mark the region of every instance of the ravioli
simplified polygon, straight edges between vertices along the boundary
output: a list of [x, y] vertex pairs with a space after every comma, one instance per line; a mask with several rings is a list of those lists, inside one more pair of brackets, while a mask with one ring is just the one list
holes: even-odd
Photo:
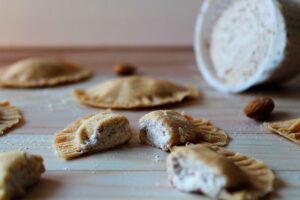
[[272, 123], [264, 123], [265, 127], [273, 132], [274, 132], [284, 137], [297, 144], [300, 144], [300, 118], [296, 119], [295, 119], [287, 121], [283, 121]]
[[36, 183], [39, 179], [41, 175], [45, 170], [43, 163], [43, 157], [36, 155], [32, 155], [28, 153], [24, 152], [12, 151], [14, 152], [1, 152], [0, 155], [0, 200], [8, 200], [13, 199], [17, 197], [24, 196], [26, 188]]
[[122, 115], [108, 112], [104, 112], [102, 113], [92, 114], [79, 119], [65, 128], [65, 129], [55, 134], [54, 139], [54, 146], [56, 150], [60, 156], [66, 159], [71, 159], [82, 156], [84, 154], [89, 154], [98, 152], [106, 150], [125, 143], [129, 141], [132, 135], [130, 128], [128, 119]]
[[19, 123], [21, 119], [22, 118], [20, 113], [16, 107], [10, 105], [10, 103], [6, 101], [2, 102], [0, 102], [0, 136], [4, 134], [5, 134], [6, 131]]
[[151, 107], [163, 105], [173, 103], [180, 102], [184, 99], [189, 97], [193, 98], [197, 97], [198, 93], [196, 89], [192, 87], [184, 86], [169, 82], [170, 81], [159, 80], [147, 77], [139, 76], [132, 76], [128, 77], [120, 78], [101, 83], [93, 87], [89, 88], [85, 90], [74, 90], [73, 94], [77, 100], [81, 103], [91, 106], [103, 108], [128, 109]]
[[91, 71], [87, 69], [81, 67], [64, 61], [59, 59], [51, 58], [42, 57], [38, 58], [28, 58], [17, 62], [11, 65], [1, 68], [0, 69], [0, 75], [1, 73], [0, 82], [0, 87], [25, 88], [48, 87], [72, 82], [76, 82], [82, 80], [91, 76]]
[[159, 148], [165, 151], [169, 151], [173, 146], [184, 145], [188, 143], [201, 143], [205, 142], [222, 146], [226, 145], [229, 139], [226, 133], [222, 130], [216, 127], [209, 121], [205, 119], [194, 119], [188, 115], [182, 114], [172, 110], [156, 110], [158, 111], [153, 111], [145, 115], [139, 120], [140, 134], [140, 140], [142, 143], [151, 145]]
[[186, 147], [175, 147], [167, 159], [167, 172], [172, 185], [177, 189], [181, 191], [187, 192], [202, 193], [214, 199], [243, 200], [256, 200], [273, 190], [274, 176], [273, 172], [262, 162], [238, 153], [235, 153], [218, 146], [207, 144], [199, 144]]

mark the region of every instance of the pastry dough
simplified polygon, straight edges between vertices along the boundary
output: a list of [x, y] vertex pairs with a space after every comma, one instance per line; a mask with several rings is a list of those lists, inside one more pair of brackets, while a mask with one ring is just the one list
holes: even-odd
[[252, 158], [249, 158], [241, 154], [232, 152], [220, 147], [208, 144], [201, 144], [185, 147], [175, 147], [167, 159], [167, 171], [172, 185], [177, 189], [186, 192], [201, 192], [214, 199], [243, 200], [252, 200], [260, 198], [273, 189], [274, 175], [272, 171], [262, 162]]
[[1, 152], [0, 155], [0, 200], [9, 200], [21, 196], [25, 194], [25, 189], [38, 181], [41, 175], [45, 170], [43, 163], [43, 157], [36, 155], [32, 155], [25, 152], [19, 152]]
[[292, 141], [298, 144], [300, 144], [300, 118], [296, 119], [287, 121], [283, 121], [274, 123], [264, 123], [265, 127], [270, 130]]
[[188, 97], [195, 97], [199, 94], [195, 88], [179, 85], [166, 81], [153, 79], [151, 78], [139, 76], [129, 76], [131, 77], [120, 78], [104, 82], [97, 85], [91, 88], [84, 90], [74, 90], [73, 94], [79, 102], [88, 105], [98, 107], [109, 108], [130, 109], [146, 107], [150, 107], [179, 102]]
[[62, 60], [51, 58], [29, 58], [17, 62], [9, 66], [0, 69], [0, 75], [1, 73], [0, 82], [0, 86], [3, 87], [29, 88], [53, 86], [66, 83], [72, 82], [76, 82], [91, 76], [91, 71], [70, 63], [66, 62]]
[[180, 145], [184, 145], [187, 143], [195, 143], [206, 142], [222, 146], [226, 145], [228, 141], [228, 137], [226, 133], [222, 130], [214, 126], [212, 123], [205, 119], [194, 119], [191, 117], [177, 112], [172, 110], [159, 110], [148, 113], [139, 120], [140, 134], [140, 139], [142, 143], [149, 144], [156, 147], [160, 148], [165, 151], [169, 151], [172, 146]]
[[86, 154], [94, 153], [108, 149], [125, 143], [129, 141], [132, 135], [127, 118], [119, 114], [105, 112], [103, 113], [93, 114], [81, 118], [68, 126], [63, 130], [55, 134], [54, 144], [55, 148], [59, 155], [66, 159], [70, 159], [81, 156], [82, 154]]
[[4, 102], [0, 102], [0, 136], [4, 134], [6, 130], [7, 130], [20, 122], [21, 116], [21, 115], [17, 108], [13, 106], [11, 106], [9, 102], [5, 101]]

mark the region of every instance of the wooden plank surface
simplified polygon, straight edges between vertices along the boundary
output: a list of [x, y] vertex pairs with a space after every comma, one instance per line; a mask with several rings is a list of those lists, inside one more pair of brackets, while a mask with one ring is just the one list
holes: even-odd
[[25, 50], [0, 50], [0, 64], [4, 65], [25, 57], [43, 55], [61, 57], [91, 68], [95, 73], [93, 78], [85, 82], [59, 87], [43, 89], [0, 89], [0, 100], [8, 100], [22, 111], [24, 122], [6, 135], [0, 138], [0, 150], [6, 151], [18, 149], [40, 154], [44, 157], [47, 170], [39, 184], [32, 188], [23, 199], [168, 199], [206, 199], [202, 196], [182, 193], [172, 189], [167, 180], [167, 176], [165, 172], [165, 161], [166, 153], [154, 148], [140, 144], [138, 138], [138, 119], [153, 109], [129, 111], [118, 111], [128, 117], [135, 135], [128, 145], [124, 145], [118, 148], [72, 161], [64, 161], [55, 155], [52, 145], [54, 133], [58, 131], [76, 119], [85, 115], [99, 111], [99, 109], [83, 106], [74, 101], [71, 95], [72, 88], [85, 88], [95, 84], [116, 77], [111, 71], [112, 65], [119, 62], [132, 63], [138, 66], [138, 74], [161, 78], [180, 83], [196, 85], [202, 96], [196, 100], [186, 101], [181, 104], [168, 106], [163, 108], [183, 111], [194, 116], [208, 118], [214, 123], [228, 132], [231, 138], [228, 148], [262, 160], [274, 170], [278, 178], [275, 185], [277, 190], [271, 195], [269, 199], [300, 199], [300, 147], [278, 136], [267, 131], [258, 123], [244, 117], [242, 110], [245, 103], [255, 95], [262, 94], [270, 96], [275, 100], [276, 108], [272, 121], [283, 120], [300, 117], [300, 77], [280, 87], [264, 88], [257, 89], [241, 94], [223, 94], [213, 90], [203, 81], [194, 61], [192, 49], [86, 49], [82, 50], [62, 49]]

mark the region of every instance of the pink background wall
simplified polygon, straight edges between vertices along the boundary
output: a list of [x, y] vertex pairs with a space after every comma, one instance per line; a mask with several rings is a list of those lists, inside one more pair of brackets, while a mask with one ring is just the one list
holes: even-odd
[[19, 47], [26, 46], [105, 46], [182, 46], [192, 45], [195, 19], [198, 12], [201, 0], [53, 0], [49, 1], [37, 0], [0, 0], [0, 25], [1, 29], [0, 38], [0, 47], [15, 46]]

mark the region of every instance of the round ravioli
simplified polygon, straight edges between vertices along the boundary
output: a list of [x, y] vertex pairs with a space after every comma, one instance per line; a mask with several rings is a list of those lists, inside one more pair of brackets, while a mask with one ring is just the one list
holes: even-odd
[[59, 59], [51, 58], [29, 58], [17, 62], [4, 68], [0, 68], [1, 77], [0, 78], [0, 86], [3, 87], [28, 88], [41, 87], [46, 87], [58, 85], [72, 82], [76, 82], [91, 76], [91, 71], [83, 68], [79, 66], [69, 63]]
[[73, 94], [78, 101], [84, 104], [96, 107], [105, 108], [128, 109], [142, 108], [147, 107], [151, 107], [173, 103], [180, 102], [184, 99], [189, 97], [194, 98], [198, 96], [198, 92], [195, 88], [181, 85], [169, 82], [170, 81], [159, 80], [147, 77], [139, 76], [129, 76], [131, 77], [120, 78], [104, 82], [92, 87], [85, 90], [74, 90]]

